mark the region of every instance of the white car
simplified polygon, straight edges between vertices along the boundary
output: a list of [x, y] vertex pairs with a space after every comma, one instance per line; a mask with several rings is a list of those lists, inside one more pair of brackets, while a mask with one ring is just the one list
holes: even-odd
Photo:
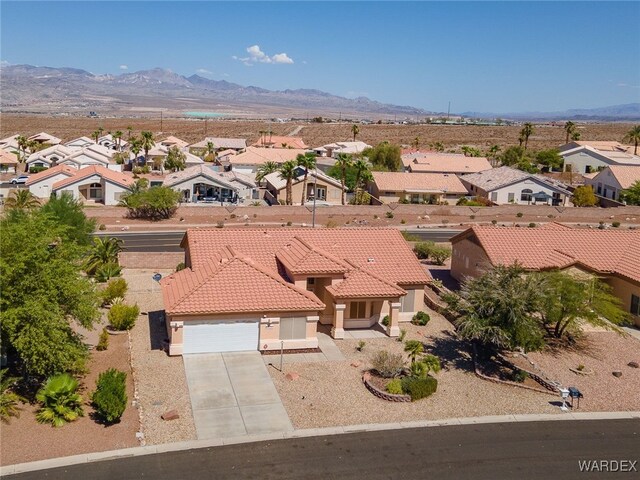
[[25, 184], [29, 177], [28, 175], [21, 175], [17, 177], [14, 177], [11, 181], [12, 184]]

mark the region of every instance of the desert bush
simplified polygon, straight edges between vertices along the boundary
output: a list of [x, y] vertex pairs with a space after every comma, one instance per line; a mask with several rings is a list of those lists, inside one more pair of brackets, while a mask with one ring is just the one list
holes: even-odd
[[365, 347], [366, 343], [364, 340], [360, 340], [357, 345], [356, 348], [356, 350], [360, 352], [363, 351], [364, 347]]
[[134, 326], [139, 313], [139, 309], [137, 305], [117, 304], [119, 305], [113, 305], [109, 311], [108, 318], [110, 323], [113, 328], [120, 331], [129, 330]]
[[620, 223], [619, 221], [615, 221], [611, 223], [612, 227], [616, 228], [620, 227]]
[[184, 262], [180, 262], [176, 267], [175, 271], [177, 272], [185, 269], [186, 267], [185, 263]]
[[406, 225], [406, 220], [405, 219], [401, 219], [400, 223], [404, 225], [405, 223]]
[[451, 256], [451, 249], [447, 247], [441, 246], [436, 246], [431, 249], [430, 255], [434, 262], [438, 265], [443, 265], [447, 259]]
[[412, 402], [429, 396], [436, 392], [437, 388], [437, 379], [428, 376], [424, 378], [412, 377], [407, 377], [403, 378], [401, 383], [403, 392], [411, 396]]
[[95, 272], [94, 277], [99, 283], [103, 283], [107, 281], [112, 278], [120, 276], [121, 272], [121, 268], [117, 263], [113, 262], [109, 262], [104, 264], [97, 268]]
[[106, 225], [104, 224], [100, 224], [99, 226], [99, 230], [102, 231], [106, 230]]
[[49, 378], [42, 389], [40, 389], [36, 395], [36, 400], [41, 403], [41, 407], [37, 413], [36, 418], [39, 423], [49, 423], [55, 427], [59, 427], [68, 422], [74, 421], [84, 414], [82, 405], [83, 401], [81, 396], [77, 392], [79, 384], [71, 375], [65, 373]]
[[497, 220], [493, 219], [494, 220], [491, 220], [492, 225], [496, 225], [497, 224]]
[[327, 228], [337, 228], [338, 226], [337, 222], [333, 220], [328, 220], [325, 226]]
[[104, 289], [101, 294], [103, 303], [103, 305], [108, 305], [112, 303], [114, 299], [120, 297], [124, 297], [127, 291], [128, 287], [126, 280], [122, 278], [117, 278], [109, 280], [109, 281]]
[[402, 342], [404, 342], [405, 338], [407, 334], [407, 330], [405, 329], [400, 329], [400, 334], [398, 338], [397, 337], [397, 341]]
[[385, 217], [389, 219], [395, 218], [394, 217], [394, 216], [393, 212], [389, 211], [388, 210], [385, 214]]
[[517, 212], [516, 215], [517, 218], [519, 218], [523, 217], [523, 213], [521, 212]]
[[11, 390], [18, 380], [18, 377], [11, 377], [7, 376], [8, 369], [2, 369], [0, 372], [0, 419], [3, 423], [8, 424], [11, 417], [19, 417], [20, 408], [18, 405], [19, 402], [26, 402], [26, 399], [17, 394]]
[[530, 375], [526, 372], [522, 370], [518, 369], [513, 372], [512, 377], [513, 381], [514, 381], [518, 383], [523, 383], [526, 379]]
[[101, 351], [107, 350], [109, 342], [109, 335], [105, 327], [103, 329], [99, 337], [99, 339], [98, 343], [96, 347], [96, 350]]
[[529, 228], [534, 228], [538, 225], [536, 223], [532, 222], [531, 221], [528, 225]]
[[395, 377], [401, 373], [404, 366], [402, 355], [389, 353], [388, 351], [382, 350], [383, 351], [378, 351], [371, 361], [373, 369], [381, 376], [385, 378], [391, 378]]
[[398, 395], [403, 394], [402, 384], [401, 380], [396, 378], [396, 379], [391, 380], [386, 386], [386, 391], [391, 394]]
[[382, 325], [386, 327], [389, 326], [389, 322], [390, 320], [388, 315], [385, 315], [382, 320], [381, 323]]
[[430, 317], [427, 313], [423, 311], [418, 311], [412, 318], [411, 323], [415, 325], [421, 326], [425, 326], [430, 321]]
[[128, 399], [126, 392], [126, 373], [112, 368], [101, 373], [96, 384], [96, 389], [92, 395], [92, 400], [98, 414], [101, 417], [108, 423], [113, 423], [119, 421], [126, 408]]
[[419, 242], [414, 245], [414, 252], [419, 259], [428, 259], [432, 251], [435, 247], [435, 243], [431, 241], [424, 242]]

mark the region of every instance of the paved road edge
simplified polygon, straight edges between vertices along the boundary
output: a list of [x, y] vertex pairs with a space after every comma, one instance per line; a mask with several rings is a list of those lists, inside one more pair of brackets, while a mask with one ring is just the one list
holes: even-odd
[[90, 453], [4, 466], [0, 466], [0, 477], [8, 475], [113, 459], [178, 451], [227, 445], [316, 436], [336, 435], [361, 432], [399, 429], [478, 424], [519, 422], [585, 420], [599, 420], [640, 419], [640, 411], [628, 412], [576, 412], [553, 414], [516, 414], [510, 415], [454, 418], [438, 420], [418, 421], [384, 424], [367, 424], [322, 428], [304, 429], [272, 434], [249, 435], [211, 440], [198, 440], [156, 445], [150, 445], [117, 450]]

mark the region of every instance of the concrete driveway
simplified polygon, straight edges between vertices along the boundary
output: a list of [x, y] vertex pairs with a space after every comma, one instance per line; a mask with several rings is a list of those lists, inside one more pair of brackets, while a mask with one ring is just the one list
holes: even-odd
[[198, 439], [207, 439], [289, 431], [294, 429], [267, 370], [260, 353], [256, 352], [239, 352], [185, 355], [183, 357], [197, 435]]

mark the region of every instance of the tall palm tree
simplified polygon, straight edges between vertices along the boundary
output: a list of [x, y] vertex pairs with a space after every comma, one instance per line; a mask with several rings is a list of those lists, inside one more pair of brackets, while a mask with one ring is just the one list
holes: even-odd
[[123, 134], [123, 132], [119, 130], [116, 131], [116, 132], [112, 134], [112, 138], [116, 141], [116, 147], [119, 152], [121, 148], [121, 141]]
[[342, 189], [341, 197], [341, 201], [342, 205], [345, 205], [345, 188], [346, 174], [347, 170], [352, 164], [352, 158], [349, 154], [340, 153], [337, 158], [335, 164], [341, 171], [341, 191]]
[[5, 202], [5, 208], [9, 210], [9, 209], [20, 210], [31, 210], [36, 208], [40, 206], [40, 202], [29, 190], [25, 189], [21, 189], [19, 190], [14, 190]]
[[520, 133], [522, 140], [523, 138], [524, 144], [524, 148], [525, 152], [527, 150], [528, 142], [529, 137], [533, 134], [534, 128], [533, 129], [533, 124], [529, 122], [525, 123]]
[[370, 165], [368, 161], [362, 158], [358, 158], [353, 164], [355, 171], [355, 179], [356, 199], [359, 203], [358, 190], [362, 187], [364, 183], [372, 178], [371, 175]]
[[137, 161], [138, 156], [142, 149], [141, 143], [140, 139], [134, 136], [130, 139], [129, 144], [129, 148], [130, 152], [134, 154], [134, 164], [138, 162]]
[[133, 137], [132, 136], [133, 127], [129, 126], [127, 126], [126, 129], [127, 129], [127, 133], [128, 135], [127, 140], [129, 140]]
[[93, 132], [91, 136], [95, 141], [96, 145], [97, 144], [99, 139], [101, 135], [101, 132], [98, 130], [97, 130]]
[[264, 130], [260, 130], [259, 132], [260, 136], [260, 140], [261, 146], [264, 146], [265, 142], [265, 137], [266, 131]]
[[16, 140], [18, 145], [19, 151], [20, 152], [22, 152], [22, 158], [19, 154], [19, 161], [22, 162], [26, 157], [26, 151], [29, 143], [26, 137], [21, 135], [19, 136], [18, 136]]
[[564, 129], [566, 134], [566, 138], [565, 143], [569, 143], [569, 139], [571, 138], [575, 131], [576, 127], [575, 123], [571, 121], [567, 121], [564, 126]]
[[213, 142], [210, 141], [206, 143], [205, 159], [210, 155], [214, 155], [212, 161], [215, 161], [216, 157], [215, 156], [215, 152], [216, 148]]
[[357, 124], [353, 124], [351, 128], [351, 131], [353, 135], [353, 141], [357, 140], [356, 139], [356, 137], [359, 133], [359, 127]]
[[279, 170], [280, 174], [280, 178], [286, 180], [286, 205], [292, 205], [292, 185], [293, 181], [297, 176], [297, 166], [295, 161], [291, 160], [285, 162], [281, 165]]
[[310, 152], [303, 154], [299, 154], [296, 159], [298, 166], [303, 167], [305, 171], [303, 181], [301, 201], [301, 205], [305, 204], [308, 173], [309, 169], [314, 169], [316, 166], [316, 159], [315, 154]]
[[623, 139], [623, 143], [624, 142], [634, 143], [634, 155], [637, 155], [638, 145], [640, 142], [640, 125], [635, 125], [632, 129], [628, 131]]
[[122, 244], [124, 240], [117, 238], [110, 238], [94, 237], [94, 243], [88, 256], [85, 265], [85, 271], [90, 275], [94, 274], [97, 269], [103, 265], [109, 263], [118, 263], [118, 255], [123, 249]]
[[273, 161], [267, 161], [260, 166], [257, 170], [255, 178], [256, 182], [259, 183], [268, 175], [272, 173], [277, 171], [279, 167], [278, 163]]
[[96, 130], [99, 132], [99, 136], [103, 136], [102, 135], [104, 132], [104, 128], [102, 127], [100, 127]]
[[153, 138], [153, 133], [148, 131], [142, 131], [141, 134], [141, 146], [145, 153], [145, 165], [148, 160], [148, 154], [149, 150], [155, 146], [155, 142]]

